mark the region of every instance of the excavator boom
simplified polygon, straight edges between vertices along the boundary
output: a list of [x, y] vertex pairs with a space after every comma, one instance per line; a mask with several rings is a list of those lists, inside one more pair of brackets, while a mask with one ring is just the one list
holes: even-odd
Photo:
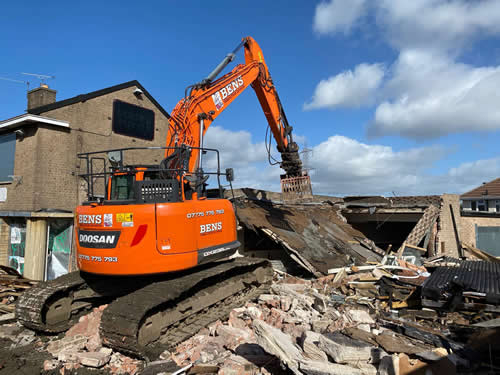
[[[293, 128], [289, 124], [260, 47], [254, 39], [246, 36], [233, 52], [228, 54], [218, 66], [201, 82], [188, 87], [189, 93], [178, 102], [171, 114], [171, 124], [167, 137], [166, 145], [171, 147], [182, 145], [193, 147], [203, 147], [203, 138], [210, 125], [244, 90], [250, 86], [254, 89], [267, 120], [270, 129], [282, 158], [280, 165], [285, 172], [283, 179], [298, 178], [302, 181], [301, 186], [306, 194], [311, 192], [310, 181], [308, 175], [303, 170], [298, 151], [298, 145], [293, 141], [292, 132]], [[240, 64], [236, 66], [228, 73], [216, 80], [217, 75], [234, 59], [236, 54], [243, 46], [245, 54], [245, 64]], [[189, 161], [189, 172], [195, 172], [200, 166], [201, 153], [194, 153]], [[168, 149], [166, 154], [167, 158], [172, 151]]]

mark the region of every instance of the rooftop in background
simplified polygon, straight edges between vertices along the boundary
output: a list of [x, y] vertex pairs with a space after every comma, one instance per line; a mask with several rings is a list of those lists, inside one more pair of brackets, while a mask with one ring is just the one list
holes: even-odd
[[495, 197], [496, 198], [500, 198], [500, 177], [489, 182], [485, 183], [478, 187], [468, 192], [467, 192], [460, 196], [460, 199], [482, 199]]
[[137, 80], [133, 80], [127, 82], [92, 92], [86, 94], [82, 94], [74, 97], [34, 108], [28, 110], [28, 113], [38, 115], [42, 113], [80, 102], [84, 102], [88, 100], [120, 90], [130, 87], [137, 86], [147, 98], [168, 118], [170, 118], [169, 114], [151, 95]]

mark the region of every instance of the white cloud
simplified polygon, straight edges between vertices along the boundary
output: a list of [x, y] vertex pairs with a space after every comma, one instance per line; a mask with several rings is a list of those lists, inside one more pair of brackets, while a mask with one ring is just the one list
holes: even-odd
[[417, 47], [422, 48], [456, 49], [483, 33], [500, 33], [500, 2], [496, 0], [470, 1], [456, 0], [416, 0], [406, 1], [380, 0], [375, 2], [377, 20], [381, 28], [385, 30], [388, 40], [395, 46], [399, 48]]
[[449, 181], [455, 185], [460, 187], [460, 192], [464, 193], [480, 185], [484, 182], [490, 181], [496, 178], [500, 175], [500, 157], [497, 158], [485, 159], [468, 162], [462, 164], [457, 167], [454, 167], [449, 170], [446, 176], [448, 181]]
[[[251, 134], [246, 131], [233, 131], [225, 129], [220, 126], [211, 126], [207, 132], [205, 137], [204, 144], [205, 148], [214, 148], [219, 150], [221, 170], [223, 171], [227, 168], [233, 168], [235, 176], [234, 187], [250, 187], [267, 190], [276, 191], [280, 189], [279, 184], [279, 176], [281, 172], [279, 166], [270, 166], [267, 161], [267, 153], [264, 142], [253, 143]], [[215, 171], [217, 167], [217, 161], [214, 153], [208, 153], [205, 158], [204, 167], [205, 171]], [[216, 179], [212, 176], [209, 181], [213, 187], [216, 183]], [[220, 181], [225, 184], [225, 177]]]
[[[347, 137], [335, 135], [313, 147], [309, 160], [312, 168], [311, 177], [314, 193], [342, 196], [349, 195], [392, 195], [392, 191], [398, 195], [410, 195], [456, 193], [463, 193], [500, 175], [500, 157], [464, 163], [437, 175], [430, 172], [434, 165], [449, 154], [449, 150], [439, 146], [420, 147], [398, 151], [389, 146], [366, 144]], [[248, 132], [233, 132], [218, 126], [209, 128], [212, 134], [206, 142], [212, 147], [221, 149], [223, 168], [233, 167], [235, 172], [234, 187], [250, 187], [273, 191], [280, 191], [279, 176], [282, 172], [279, 167], [267, 165], [267, 157], [262, 143], [253, 143]]]
[[312, 28], [319, 34], [349, 33], [354, 28], [361, 25], [360, 19], [371, 10], [378, 25], [392, 45], [398, 48], [426, 48], [433, 47], [454, 49], [485, 33], [493, 34], [500, 33], [500, 2], [496, 0], [469, 1], [463, 0], [374, 0], [370, 2], [363, 0], [331, 0], [317, 4]]
[[[246, 131], [233, 131], [227, 130], [220, 126], [211, 126], [206, 133], [204, 141], [204, 146], [208, 148], [215, 148], [219, 150], [221, 163], [224, 165], [227, 160], [231, 160], [232, 166], [236, 167], [241, 165], [245, 165], [256, 162], [263, 162], [267, 160], [267, 155], [264, 142], [252, 143], [251, 134]], [[206, 160], [210, 162], [209, 167], [216, 167], [216, 159], [212, 157]]]
[[412, 192], [418, 189], [418, 181], [434, 163], [445, 155], [446, 151], [440, 147], [434, 146], [417, 148], [400, 151], [395, 151], [389, 146], [365, 144], [343, 136], [333, 136], [313, 148], [313, 154], [311, 158], [311, 165], [314, 169], [313, 181], [318, 192], [340, 195], [373, 194], [387, 194], [394, 190], [408, 192]]
[[486, 67], [476, 68], [472, 66], [455, 62], [449, 57], [425, 51], [403, 50], [393, 68], [393, 76], [384, 87], [386, 99], [377, 107], [374, 120], [367, 133], [374, 136], [393, 134], [411, 138], [428, 138], [468, 131], [488, 131], [500, 129], [500, 91], [500, 67]]
[[[328, 79], [320, 81], [315, 90], [312, 102], [305, 105], [305, 109], [333, 108], [344, 107], [356, 108], [365, 105], [376, 104], [374, 118], [367, 129], [370, 136], [396, 135], [416, 139], [427, 139], [454, 133], [473, 131], [491, 131], [500, 129], [500, 93], [497, 89], [500, 85], [500, 65], [478, 67], [460, 62], [460, 57], [478, 39], [500, 35], [500, 0], [469, 1], [461, 0], [415, 0], [409, 1], [375, 0], [363, 9], [370, 12], [367, 17], [373, 16], [386, 41], [399, 51], [399, 55], [383, 75], [357, 74], [349, 70]], [[324, 22], [331, 25], [323, 25], [321, 29], [334, 33], [342, 31], [336, 20], [326, 16], [331, 9], [339, 7], [340, 2], [332, 1], [315, 9], [324, 13]], [[343, 26], [346, 31], [357, 26], [358, 16], [345, 19], [351, 23]], [[316, 28], [318, 15], [313, 22]], [[357, 67], [374, 65], [361, 64]], [[370, 102], [369, 98], [378, 100]]]
[[357, 20], [363, 15], [366, 5], [366, 0], [332, 0], [329, 2], [322, 2], [317, 5], [314, 18], [314, 30], [321, 34], [326, 34], [339, 32], [348, 33]]
[[349, 70], [327, 79], [320, 81], [316, 88], [311, 102], [304, 105], [304, 109], [308, 110], [312, 109], [327, 108], [333, 109], [338, 107], [357, 108], [374, 102], [375, 94], [381, 83], [384, 76], [384, 67], [380, 64], [359, 64], [353, 71]]

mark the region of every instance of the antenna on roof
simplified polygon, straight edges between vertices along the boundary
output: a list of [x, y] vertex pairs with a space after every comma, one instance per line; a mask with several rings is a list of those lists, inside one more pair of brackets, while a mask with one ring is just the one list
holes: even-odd
[[2, 80], [18, 83], [22, 83], [27, 85], [27, 89], [29, 92], [29, 83], [30, 85], [29, 81], [25, 81], [13, 79], [4, 77], [0, 77], [0, 80]]
[[53, 79], [57, 78], [54, 76], [41, 74], [31, 73], [27, 73], [23, 72], [20, 74], [26, 75], [33, 76], [37, 78], [41, 81], [41, 85], [43, 85], [45, 84], [45, 80], [49, 79]]

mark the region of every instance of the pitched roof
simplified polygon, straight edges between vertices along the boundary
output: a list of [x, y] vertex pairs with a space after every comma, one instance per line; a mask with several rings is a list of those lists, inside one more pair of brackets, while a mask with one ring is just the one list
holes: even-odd
[[151, 95], [137, 80], [133, 80], [127, 82], [106, 88], [88, 93], [79, 95], [71, 98], [34, 108], [28, 110], [28, 113], [38, 115], [42, 113], [63, 107], [69, 105], [81, 102], [104, 95], [127, 88], [135, 86], [142, 90], [144, 95], [170, 120], [170, 115]]
[[500, 178], [491, 181], [487, 183], [485, 183], [478, 187], [468, 192], [467, 192], [460, 196], [461, 199], [466, 198], [480, 198], [482, 199], [488, 197], [500, 197]]

